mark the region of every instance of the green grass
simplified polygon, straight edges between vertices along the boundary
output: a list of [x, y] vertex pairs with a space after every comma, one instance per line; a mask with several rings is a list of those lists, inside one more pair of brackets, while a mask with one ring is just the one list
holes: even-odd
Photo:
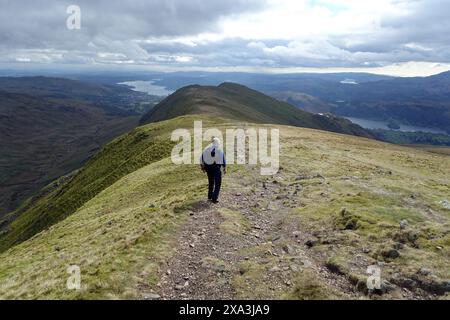
[[299, 272], [294, 281], [294, 288], [282, 298], [293, 300], [327, 300], [341, 298], [345, 298], [345, 295], [330, 289], [322, 282], [318, 278], [314, 273], [309, 270], [304, 270]]
[[[33, 230], [27, 239], [0, 254], [0, 298], [15, 299], [139, 298], [139, 285], [153, 285], [158, 282], [158, 271], [171, 255], [176, 244], [176, 233], [186, 220], [192, 204], [204, 197], [206, 183], [204, 175], [194, 166], [174, 166], [168, 157], [170, 151], [169, 132], [178, 127], [191, 128], [196, 116], [188, 116], [141, 127], [113, 141], [69, 181], [35, 202], [29, 202], [23, 217], [12, 229], [14, 237], [0, 239], [3, 247], [22, 239], [22, 231]], [[316, 235], [320, 241], [311, 250], [323, 259], [323, 264], [336, 265], [340, 271], [351, 279], [363, 279], [368, 265], [384, 261], [383, 274], [388, 280], [393, 274], [412, 275], [421, 267], [431, 268], [439, 279], [450, 279], [448, 268], [450, 257], [450, 210], [444, 209], [438, 202], [450, 196], [449, 178], [450, 157], [354, 137], [314, 130], [279, 126], [281, 130], [281, 170], [274, 178], [283, 186], [288, 186], [301, 177], [302, 190], [298, 193], [299, 206], [291, 210], [290, 217], [302, 228]], [[337, 293], [327, 290], [326, 283], [311, 273], [293, 273], [292, 286], [270, 288], [271, 282], [267, 271], [277, 262], [270, 258], [242, 262], [233, 283], [238, 298], [277, 298], [302, 299], [343, 298]], [[222, 231], [236, 234], [246, 230], [248, 223], [238, 211], [222, 210]], [[230, 166], [230, 174], [239, 175], [239, 185], [246, 190], [268, 178], [255, 175], [256, 171], [244, 166]], [[77, 292], [65, 289], [66, 269], [71, 263], [81, 266], [82, 290]], [[401, 241], [405, 242], [398, 259], [386, 262], [380, 253]], [[240, 255], [263, 256], [272, 245], [268, 244], [248, 248]], [[222, 119], [215, 123], [209, 118], [203, 118], [205, 126], [229, 127], [237, 125]], [[205, 258], [204, 263], [226, 267], [227, 261], [214, 261]], [[224, 192], [233, 192], [237, 182], [225, 183]], [[403, 219], [408, 219], [408, 229], [400, 230], [398, 222]], [[354, 227], [346, 228], [348, 221], [354, 221]], [[46, 222], [45, 226], [38, 223], [41, 218]]]
[[[134, 130], [117, 138], [108, 144], [66, 183], [62, 184], [32, 201], [29, 201], [15, 212], [11, 214], [16, 219], [0, 235], [0, 252], [6, 250], [16, 244], [28, 239], [37, 233], [62, 220], [77, 210], [87, 201], [93, 198], [100, 192], [128, 174], [144, 166], [169, 156], [175, 143], [170, 141], [170, 135], [173, 130], [181, 127], [192, 128], [194, 117], [182, 117], [178, 119], [135, 128]], [[211, 122], [205, 116], [204, 126]]]
[[[173, 166], [168, 158], [144, 167], [124, 177], [89, 201], [76, 212], [63, 221], [25, 242], [14, 247], [2, 256], [2, 266], [0, 270], [0, 281], [3, 285], [0, 294], [1, 298], [33, 298], [37, 297], [58, 298], [121, 298], [136, 297], [137, 283], [154, 284], [159, 262], [170, 254], [172, 246], [169, 235], [174, 233], [188, 215], [185, 211], [174, 212], [174, 206], [199, 196], [195, 191], [180, 193], [178, 189], [179, 177], [184, 176], [183, 184], [190, 190], [204, 190], [203, 176], [188, 166]], [[66, 268], [72, 264], [80, 265], [82, 277], [82, 288], [80, 292], [70, 291], [65, 288]]]
[[[337, 256], [346, 262], [340, 264], [350, 277], [364, 275], [364, 266], [384, 260], [380, 253], [384, 250], [391, 249], [396, 242], [408, 238], [407, 234], [412, 234], [415, 242], [406, 241], [405, 248], [400, 250], [401, 258], [391, 262], [384, 267], [387, 276], [397, 273], [407, 276], [415, 273], [421, 267], [430, 267], [444, 279], [448, 279], [450, 274], [444, 266], [450, 262], [449, 240], [450, 228], [450, 211], [439, 205], [439, 201], [450, 198], [449, 175], [450, 157], [441, 155], [436, 155], [409, 148], [371, 142], [367, 140], [340, 136], [329, 136], [325, 140], [318, 134], [308, 134], [304, 140], [301, 135], [295, 152], [282, 159], [282, 167], [291, 167], [298, 163], [299, 171], [320, 172], [325, 180], [315, 179], [303, 181], [304, 188], [300, 196], [302, 205], [293, 212], [293, 216], [298, 216], [299, 223], [316, 233], [330, 244], [321, 244], [313, 249], [324, 254], [324, 262]], [[408, 228], [402, 232], [399, 227], [399, 222], [404, 219], [408, 220]], [[363, 263], [356, 258], [362, 253], [362, 248], [370, 249], [370, 253], [364, 255]], [[286, 179], [294, 179], [296, 173], [285, 172]], [[436, 250], [439, 245], [443, 250]], [[296, 142], [289, 143], [294, 147]]]
[[304, 111], [287, 103], [283, 102], [241, 85], [232, 83], [224, 83], [216, 87], [210, 86], [188, 86], [180, 89], [156, 106], [141, 119], [141, 123], [147, 123], [170, 119], [189, 114], [205, 114], [240, 121], [289, 125], [313, 128], [368, 137], [372, 136], [369, 132], [345, 119], [330, 115], [322, 116]]
[[225, 208], [219, 210], [221, 215], [224, 220], [220, 226], [220, 229], [225, 232], [232, 235], [239, 235], [246, 231], [250, 230], [250, 224], [247, 219], [243, 215], [243, 214], [237, 211], [233, 211]]

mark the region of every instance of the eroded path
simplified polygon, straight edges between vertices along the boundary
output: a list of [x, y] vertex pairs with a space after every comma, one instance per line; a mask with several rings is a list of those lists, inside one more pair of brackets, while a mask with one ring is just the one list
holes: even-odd
[[307, 230], [302, 230], [301, 225], [290, 214], [291, 210], [297, 207], [302, 188], [299, 182], [287, 186], [279, 182], [282, 177], [271, 177], [264, 181], [257, 177], [256, 168], [250, 168], [251, 176], [245, 178], [236, 174], [226, 178], [238, 184], [238, 188], [224, 188], [219, 204], [211, 204], [205, 201], [196, 203], [189, 213], [190, 217], [179, 233], [176, 250], [173, 256], [161, 271], [159, 283], [155, 287], [141, 290], [143, 298], [159, 297], [163, 299], [230, 299], [234, 298], [275, 299], [286, 298], [294, 292], [299, 281], [312, 282], [311, 287], [306, 286], [313, 298], [320, 298], [322, 293], [315, 285], [344, 297], [355, 298], [360, 295], [345, 277], [331, 272], [323, 266], [308, 248], [307, 241], [312, 237]]

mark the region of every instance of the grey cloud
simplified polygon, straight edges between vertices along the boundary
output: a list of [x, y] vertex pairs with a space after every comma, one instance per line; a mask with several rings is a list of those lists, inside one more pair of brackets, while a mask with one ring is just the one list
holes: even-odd
[[102, 0], [96, 1], [82, 0], [74, 1], [81, 7], [82, 23], [81, 30], [73, 31], [67, 30], [65, 22], [68, 16], [66, 9], [73, 1], [40, 0], [30, 1], [18, 1], [0, 0], [0, 47], [12, 49], [54, 48], [71, 50], [85, 47], [90, 43], [97, 44], [103, 40], [108, 41], [126, 41], [154, 36], [171, 36], [190, 35], [208, 31], [217, 31], [217, 23], [222, 17], [237, 13], [257, 10], [263, 7], [265, 1], [253, 0], [236, 0], [226, 1], [210, 0], [206, 1], [198, 0], [167, 0], [161, 1], [149, 0], [116, 1]]
[[218, 31], [218, 22], [224, 17], [245, 12], [253, 12], [263, 9], [267, 3], [260, 0], [207, 0], [172, 0], [96, 1], [80, 0], [76, 2], [82, 9], [82, 30], [70, 31], [65, 28], [66, 8], [72, 1], [35, 0], [31, 2], [0, 0], [0, 61], [25, 61], [29, 59], [36, 62], [48, 63], [52, 62], [80, 64], [99, 63], [107, 64], [111, 63], [209, 67], [232, 66], [297, 67], [352, 67], [381, 66], [393, 63], [412, 61], [425, 61], [450, 63], [450, 9], [447, 0], [398, 0], [397, 4], [405, 11], [400, 15], [387, 12], [382, 16], [380, 26], [364, 34], [325, 35], [321, 37], [286, 40], [274, 39], [258, 40], [234, 38], [226, 38], [219, 41], [188, 43], [174, 40], [179, 37]]

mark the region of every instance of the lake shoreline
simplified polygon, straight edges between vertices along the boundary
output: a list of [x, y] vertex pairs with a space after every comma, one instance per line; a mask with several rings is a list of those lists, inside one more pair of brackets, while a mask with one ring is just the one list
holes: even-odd
[[366, 119], [354, 117], [343, 117], [348, 120], [349, 120], [353, 123], [359, 125], [364, 128], [374, 130], [379, 129], [396, 131], [401, 132], [423, 132], [437, 134], [443, 134], [448, 135], [448, 133], [443, 130], [438, 128], [422, 127], [420, 126], [406, 125], [399, 123], [400, 129], [393, 129], [388, 126], [389, 122], [387, 121]]
[[118, 83], [120, 85], [125, 85], [132, 88], [131, 89], [131, 90], [141, 92], [147, 93], [147, 94], [155, 96], [165, 97], [173, 93], [174, 92], [166, 89], [168, 88], [161, 86], [160, 86], [153, 84], [158, 80], [137, 80], [135, 81], [129, 81]]

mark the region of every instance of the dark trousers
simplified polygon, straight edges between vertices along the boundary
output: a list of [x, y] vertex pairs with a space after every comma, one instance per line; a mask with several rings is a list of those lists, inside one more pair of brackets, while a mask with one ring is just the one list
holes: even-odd
[[208, 178], [208, 199], [215, 201], [219, 200], [218, 199], [221, 185], [222, 175], [221, 171], [220, 166], [216, 165], [212, 165], [210, 166], [206, 166], [206, 170]]

